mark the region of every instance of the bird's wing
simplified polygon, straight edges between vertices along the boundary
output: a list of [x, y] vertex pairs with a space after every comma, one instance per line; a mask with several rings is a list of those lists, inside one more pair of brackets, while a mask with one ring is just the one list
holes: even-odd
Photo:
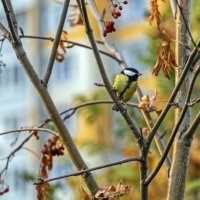
[[113, 87], [114, 90], [117, 96], [120, 97], [121, 95], [127, 87], [128, 79], [128, 77], [126, 75], [120, 74], [116, 76], [114, 80]]

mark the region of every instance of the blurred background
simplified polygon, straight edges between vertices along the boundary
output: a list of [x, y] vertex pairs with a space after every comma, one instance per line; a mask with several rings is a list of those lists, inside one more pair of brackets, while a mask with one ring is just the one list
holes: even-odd
[[[129, 66], [136, 68], [144, 75], [140, 78], [139, 83], [144, 93], [152, 96], [157, 88], [158, 96], [157, 108], [162, 109], [174, 85], [174, 74], [171, 72], [171, 79], [167, 80], [162, 73], [158, 78], [150, 74], [157, 58], [157, 48], [163, 39], [154, 26], [149, 26], [148, 20], [149, 10], [149, 0], [142, 1], [130, 0], [127, 5], [123, 6], [122, 16], [116, 20], [116, 32], [108, 35], [109, 38], [122, 53]], [[111, 105], [104, 104], [81, 108], [72, 116], [65, 121], [66, 125], [74, 139], [89, 167], [93, 167], [137, 155], [139, 152], [134, 138], [119, 114], [112, 112]], [[17, 60], [9, 43], [5, 40], [2, 44], [0, 63], [0, 132], [17, 128], [37, 126], [42, 121], [49, 117], [34, 89]], [[57, 107], [60, 112], [84, 102], [95, 100], [106, 100], [110, 99], [104, 88], [97, 87], [93, 83], [102, 83], [92, 51], [75, 45], [73, 48], [67, 49], [66, 58], [61, 62], [55, 61], [53, 70], [48, 88]], [[20, 150], [12, 159], [5, 177], [3, 173], [1, 178], [5, 178], [5, 183], [9, 185], [10, 191], [1, 197], [2, 200], [15, 199], [20, 199], [36, 200], [36, 192], [33, 183], [37, 178], [40, 162], [41, 148], [49, 136], [46, 132], [40, 135], [40, 140], [33, 139]], [[63, 4], [52, 0], [13, 0], [13, 6], [17, 17], [18, 23], [25, 35], [54, 37], [56, 32]], [[139, 169], [137, 163], [129, 163], [109, 168], [93, 173], [100, 186], [111, 185], [116, 187], [122, 177], [125, 185], [132, 185], [131, 194], [123, 199], [139, 199]], [[28, 56], [39, 76], [43, 78], [50, 54], [52, 42], [36, 39], [21, 38]], [[195, 136], [191, 152], [191, 156], [188, 182], [186, 194], [188, 199], [200, 199], [200, 174], [199, 170], [200, 164], [200, 142]], [[50, 199], [60, 200], [64, 199], [74, 200], [81, 199], [77, 188], [84, 185], [82, 178], [74, 177], [53, 182]], [[1, 170], [5, 165], [5, 157], [27, 137], [27, 133], [15, 133], [0, 137], [0, 146]], [[150, 199], [158, 200], [165, 199], [166, 194], [167, 174], [164, 167], [150, 186]], [[76, 171], [70, 160], [65, 157], [55, 159], [53, 168], [48, 177], [53, 177], [70, 173]], [[163, 27], [171, 37], [175, 39], [175, 25], [168, 3], [160, 3]], [[89, 45], [84, 26], [71, 27], [67, 19], [64, 28], [68, 33], [68, 40]], [[117, 63], [110, 58], [102, 55], [103, 62], [110, 81], [112, 82], [113, 76], [121, 71]], [[200, 18], [198, 1], [194, 0], [192, 6], [192, 32], [195, 39], [198, 35], [197, 29]], [[151, 171], [159, 159], [159, 153], [153, 143], [149, 157], [149, 167]], [[172, 129], [174, 115], [172, 110], [166, 118], [160, 130], [161, 134]], [[139, 110], [135, 109], [128, 110], [140, 129], [146, 127]], [[101, 40], [95, 20], [91, 16], [91, 22], [96, 40]], [[0, 21], [7, 26], [6, 20], [2, 6], [0, 4]], [[98, 7], [100, 14], [103, 10], [105, 0]], [[73, 11], [73, 7], [69, 7], [68, 18]], [[194, 91], [194, 97], [198, 97], [198, 93]], [[106, 51], [102, 44], [99, 48]], [[153, 119], [158, 118], [154, 112]], [[137, 102], [135, 96], [132, 101]], [[169, 134], [163, 139], [167, 140]], [[196, 87], [197, 92], [200, 87]]]

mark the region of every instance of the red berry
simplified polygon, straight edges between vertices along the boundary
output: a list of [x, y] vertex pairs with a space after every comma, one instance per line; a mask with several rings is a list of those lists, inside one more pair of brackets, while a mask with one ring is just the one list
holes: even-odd
[[116, 12], [117, 16], [120, 17], [121, 15], [121, 13], [120, 12]]
[[116, 20], [118, 18], [118, 14], [116, 13], [114, 13], [113, 16]]
[[128, 4], [128, 1], [125, 1], [122, 3], [127, 4]]
[[47, 148], [45, 147], [44, 146], [41, 150], [42, 155], [43, 154], [47, 154]]
[[115, 3], [114, 5], [113, 3], [113, 7], [117, 7], [119, 6]]
[[119, 6], [119, 10], [122, 10], [124, 8], [121, 6]]

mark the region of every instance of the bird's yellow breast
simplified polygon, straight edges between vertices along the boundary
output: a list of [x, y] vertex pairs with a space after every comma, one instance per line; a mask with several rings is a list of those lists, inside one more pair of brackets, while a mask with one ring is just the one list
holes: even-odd
[[[115, 77], [113, 85], [113, 89], [115, 90], [117, 96], [124, 102], [126, 102], [130, 100], [135, 92], [137, 87], [137, 81], [131, 82], [133, 83], [128, 83], [128, 77], [125, 75], [123, 74], [119, 74]], [[128, 84], [128, 88], [127, 86]]]

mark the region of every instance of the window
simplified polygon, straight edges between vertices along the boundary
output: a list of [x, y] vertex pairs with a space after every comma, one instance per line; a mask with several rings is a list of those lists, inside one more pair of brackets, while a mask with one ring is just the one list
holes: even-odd
[[74, 71], [74, 67], [72, 65], [72, 58], [69, 56], [68, 56], [60, 63], [56, 61], [55, 61], [53, 70], [52, 75], [52, 81], [55, 81], [55, 83], [61, 83], [67, 81], [73, 77], [73, 73], [72, 72]]

